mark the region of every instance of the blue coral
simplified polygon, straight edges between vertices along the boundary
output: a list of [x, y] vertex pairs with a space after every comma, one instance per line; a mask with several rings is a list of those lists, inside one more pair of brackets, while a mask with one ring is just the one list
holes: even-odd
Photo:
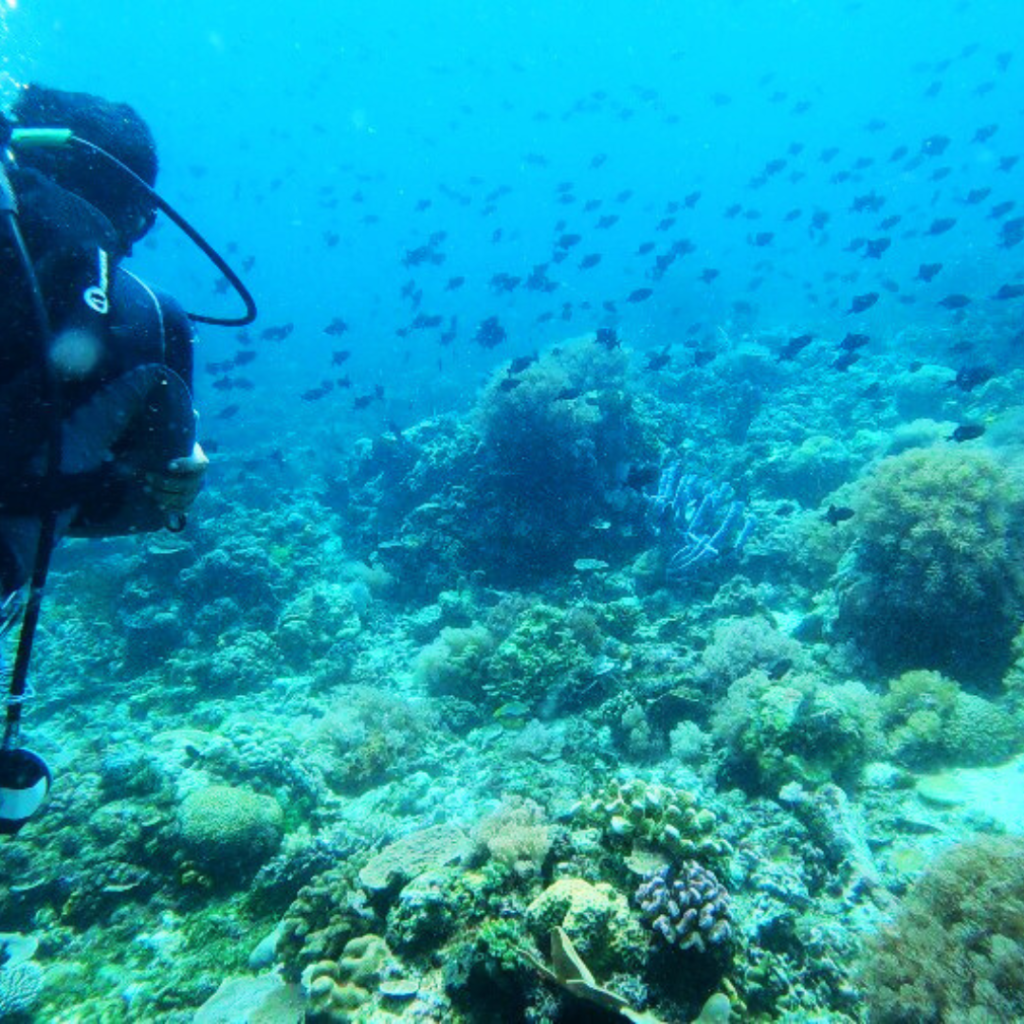
[[739, 554], [757, 523], [748, 512], [744, 503], [734, 498], [734, 492], [730, 484], [715, 485], [710, 479], [683, 472], [682, 463], [674, 462], [663, 468], [656, 493], [650, 497], [647, 518], [648, 526], [660, 540], [667, 557], [665, 575], [671, 581], [677, 581], [691, 575], [703, 566], [727, 554]]
[[645, 920], [666, 945], [682, 950], [695, 949], [702, 952], [711, 947], [728, 947], [732, 936], [732, 924], [729, 894], [712, 872], [693, 861], [686, 861], [676, 870], [669, 866], [647, 873], [634, 896]]

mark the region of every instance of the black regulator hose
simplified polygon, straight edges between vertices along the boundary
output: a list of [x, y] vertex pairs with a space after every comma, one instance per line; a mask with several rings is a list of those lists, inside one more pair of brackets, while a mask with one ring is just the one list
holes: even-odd
[[191, 313], [187, 314], [193, 322], [230, 327], [246, 326], [256, 320], [257, 310], [253, 297], [239, 277], [221, 256], [184, 217], [180, 214], [128, 166], [104, 149], [73, 134], [69, 129], [55, 128], [12, 128], [10, 132], [10, 145], [15, 149], [39, 146], [49, 147], [74, 146], [87, 150], [114, 165], [137, 187], [145, 192], [159, 210], [165, 213], [213, 263], [243, 301], [246, 311], [243, 316], [235, 318], [223, 318]]

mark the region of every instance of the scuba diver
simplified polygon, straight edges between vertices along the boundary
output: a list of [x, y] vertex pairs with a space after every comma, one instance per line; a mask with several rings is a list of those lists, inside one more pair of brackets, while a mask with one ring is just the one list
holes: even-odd
[[[0, 757], [0, 834], [15, 834], [47, 798], [51, 775], [40, 757], [18, 746], [22, 705], [27, 693], [28, 662], [52, 550], [62, 537], [103, 537], [184, 527], [185, 515], [201, 489], [208, 462], [198, 442], [191, 390], [194, 336], [191, 321], [242, 326], [255, 318], [255, 306], [246, 288], [215, 251], [153, 189], [157, 172], [156, 146], [148, 126], [132, 108], [90, 95], [31, 85], [20, 92], [9, 120], [0, 114], [0, 470], [0, 636], [21, 620]], [[155, 290], [120, 264], [155, 222], [158, 209], [166, 213], [212, 260], [246, 303], [246, 316], [228, 320], [187, 313], [174, 299]]]

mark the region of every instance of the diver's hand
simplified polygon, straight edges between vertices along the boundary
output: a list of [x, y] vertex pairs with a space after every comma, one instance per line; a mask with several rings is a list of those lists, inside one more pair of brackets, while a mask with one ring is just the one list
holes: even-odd
[[190, 456], [172, 460], [162, 472], [151, 472], [146, 475], [146, 489], [160, 508], [165, 512], [172, 515], [183, 513], [190, 507], [202, 488], [209, 461], [199, 444], [195, 443], [193, 450]]

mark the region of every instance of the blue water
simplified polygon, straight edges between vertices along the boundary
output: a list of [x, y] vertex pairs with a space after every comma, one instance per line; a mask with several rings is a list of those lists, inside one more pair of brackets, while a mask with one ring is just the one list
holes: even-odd
[[[659, 1017], [691, 1021], [709, 996], [729, 992], [737, 1020], [839, 1021], [967, 1020], [932, 1004], [905, 1010], [898, 978], [857, 974], [873, 936], [918, 892], [918, 923], [951, 908], [911, 888], [926, 869], [958, 875], [964, 913], [949, 942], [980, 940], [979, 1019], [1024, 1020], [1020, 981], [989, 942], [987, 913], [1021, 874], [1024, 655], [1021, 514], [1024, 330], [1024, 5], [1018, 0], [551, 0], [547, 2], [0, 0], [0, 102], [32, 81], [130, 103], [152, 126], [161, 157], [157, 189], [228, 259], [256, 298], [260, 318], [247, 329], [199, 327], [194, 391], [211, 469], [185, 534], [65, 544], [44, 607], [27, 736], [57, 768], [51, 807], [0, 853], [0, 1017], [2, 1021], [13, 931], [36, 937], [47, 978], [35, 1020], [184, 1022], [280, 923], [287, 936], [256, 968], [278, 963], [291, 984], [320, 960], [343, 961], [347, 936], [385, 935], [396, 957], [383, 974], [419, 983], [421, 1020], [573, 1022], [595, 1012], [534, 970], [550, 947], [530, 908], [565, 877], [607, 884], [631, 930], [585, 948], [599, 981]], [[646, 849], [627, 848], [616, 793], [656, 817], [681, 786], [718, 815], [714, 856], [689, 874], [733, 893], [730, 956], [675, 960], [636, 889]], [[224, 786], [278, 800], [282, 814], [238, 877], [185, 840], [188, 798]], [[471, 876], [432, 862], [443, 922], [416, 913], [430, 896], [367, 885], [360, 873], [395, 841], [444, 824], [477, 836]], [[242, 306], [198, 250], [162, 219], [129, 264], [199, 314], [238, 316]], [[959, 968], [921, 927], [902, 960], [955, 987]], [[953, 868], [936, 857], [957, 842], [1011, 833]], [[362, 1021], [398, 1019], [399, 1003], [369, 985]], [[870, 336], [850, 366], [836, 365], [847, 331]], [[696, 521], [705, 495], [717, 496], [696, 541], [672, 501]], [[320, 946], [286, 930], [342, 923]], [[477, 332], [492, 317], [507, 333], [493, 348]], [[537, 355], [539, 364], [512, 373], [509, 360]], [[472, 986], [450, 963], [478, 965]]]
[[[1024, 26], [1024, 12], [1016, 3], [689, 3], [499, 5], [470, 3], [289, 5], [181, 3], [164, 13], [110, 3], [19, 2], [4, 12], [5, 92], [33, 80], [128, 100], [150, 121], [160, 145], [162, 192], [219, 245], [256, 259], [248, 279], [266, 324], [295, 323], [295, 332], [284, 346], [267, 346], [255, 369], [257, 407], [303, 424], [297, 395], [329, 375], [322, 327], [339, 314], [349, 323], [353, 382], [386, 383], [394, 417], [456, 405], [484, 366], [607, 321], [616, 321], [637, 347], [658, 346], [695, 322], [699, 338], [712, 337], [737, 300], [755, 302], [765, 327], [809, 329], [882, 276], [921, 297], [916, 307], [901, 307], [891, 295], [867, 317], [867, 326], [895, 331], [909, 322], [949, 319], [933, 302], [951, 292], [981, 291], [1008, 273], [989, 208], [1019, 192], [1024, 165], [997, 172], [998, 160], [1021, 151], [1019, 100], [1024, 61], [996, 62]], [[192, 308], [232, 309], [200, 258], [164, 229], [140, 265]], [[521, 275], [550, 259], [558, 220], [583, 239], [554, 270], [558, 292], [494, 294], [487, 284], [496, 272]], [[398, 291], [410, 279], [424, 291], [422, 311], [459, 319], [453, 348], [439, 352], [436, 330], [394, 335], [413, 315]], [[671, 241], [686, 238], [696, 249], [673, 265], [644, 305], [623, 303]], [[878, 222], [899, 213], [891, 250], [878, 262], [842, 250], [851, 238], [879, 236]], [[405, 270], [400, 258], [436, 231], [445, 231], [443, 265]], [[511, 334], [503, 351], [486, 355], [471, 343], [476, 323], [496, 313]], [[950, 137], [949, 150], [909, 171], [904, 165], [933, 134]], [[701, 198], [666, 231], [655, 231], [667, 204], [699, 191]], [[207, 330], [202, 355], [216, 361], [234, 350], [230, 334]], [[946, 271], [930, 288], [911, 281], [921, 262], [943, 262]], [[878, 214], [848, 212], [853, 198], [874, 192], [886, 201]], [[762, 188], [750, 190], [749, 181], [777, 157], [787, 165]], [[919, 237], [936, 215], [959, 221], [945, 236]], [[988, 200], [966, 208], [957, 201], [979, 187], [992, 187]], [[808, 232], [809, 217], [818, 209], [832, 217], [824, 232]], [[844, 183], [830, 180], [862, 158], [874, 161]], [[986, 124], [1000, 129], [984, 144], [970, 140]], [[604, 257], [593, 270], [576, 269], [588, 252]], [[696, 279], [705, 266], [722, 271], [710, 286]], [[759, 230], [775, 233], [763, 249], [748, 241]], [[559, 183], [571, 183], [572, 204], [559, 205]], [[607, 231], [593, 228], [605, 213], [621, 218]], [[856, 286], [824, 278], [859, 271]], [[460, 292], [443, 291], [455, 275], [467, 278]], [[638, 244], [657, 242], [654, 254], [636, 257]], [[900, 144], [910, 152], [900, 163], [887, 160]], [[484, 214], [488, 192], [508, 189]], [[573, 305], [571, 324], [559, 319], [565, 302]], [[219, 407], [199, 384], [204, 409]], [[722, 213], [737, 202], [743, 210], [730, 221]], [[317, 416], [339, 414], [329, 401]]]

